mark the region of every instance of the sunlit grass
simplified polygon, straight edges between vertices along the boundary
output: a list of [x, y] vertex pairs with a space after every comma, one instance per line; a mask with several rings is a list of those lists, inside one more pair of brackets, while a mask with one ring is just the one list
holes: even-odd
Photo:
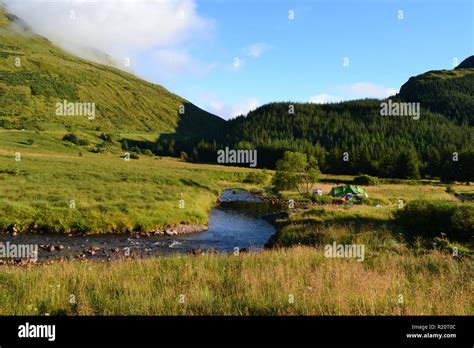
[[[0, 182], [2, 190], [0, 197], [0, 209], [5, 213], [0, 216], [0, 230], [15, 222], [20, 230], [26, 230], [36, 225], [40, 231], [65, 233], [74, 232], [99, 233], [104, 232], [122, 232], [130, 230], [147, 230], [180, 223], [193, 224], [206, 223], [209, 210], [215, 204], [220, 192], [227, 187], [248, 186], [242, 182], [248, 169], [241, 169], [189, 164], [172, 159], [161, 159], [151, 156], [140, 156], [140, 159], [127, 161], [120, 157], [122, 151], [115, 148], [115, 153], [103, 154], [95, 154], [74, 145], [69, 146], [59, 139], [46, 137], [44, 141], [49, 143], [39, 149], [29, 145], [22, 144], [22, 138], [15, 142], [3, 139], [0, 150]], [[22, 156], [20, 161], [15, 160], [16, 152]], [[184, 200], [184, 208], [180, 208], [179, 201]]]
[[[139, 315], [393, 315], [473, 315], [473, 285], [469, 261], [455, 261], [451, 256], [434, 251], [418, 256], [406, 251], [402, 255], [388, 252], [372, 253], [363, 263], [352, 259], [326, 259], [321, 248], [293, 248], [236, 256], [176, 256], [142, 260], [134, 260], [105, 263], [72, 261], [58, 264], [33, 266], [28, 269], [4, 268], [0, 275], [0, 315], [62, 315]], [[401, 294], [404, 303], [399, 303]]]

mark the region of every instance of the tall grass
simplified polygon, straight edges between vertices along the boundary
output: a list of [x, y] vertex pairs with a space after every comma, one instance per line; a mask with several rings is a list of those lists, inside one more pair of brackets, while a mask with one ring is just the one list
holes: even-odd
[[[28, 148], [28, 144], [15, 147], [8, 145], [5, 149], [0, 149], [0, 184], [2, 188], [0, 196], [0, 231], [14, 222], [20, 231], [63, 233], [80, 233], [124, 232], [133, 230], [145, 231], [160, 227], [182, 223], [189, 224], [201, 224], [207, 222], [209, 210], [215, 203], [221, 191], [227, 187], [252, 186], [242, 183], [249, 170], [186, 164], [175, 160], [160, 159], [149, 156], [141, 156], [139, 160], [126, 161], [117, 154], [93, 154], [85, 151], [81, 156], [71, 151], [55, 152]], [[15, 161], [15, 152], [21, 152], [21, 161]], [[184, 200], [184, 207], [180, 206], [180, 200]], [[59, 148], [65, 147], [61, 144], [55, 145]]]
[[387, 252], [376, 253], [362, 262], [351, 259], [326, 259], [322, 249], [297, 247], [264, 252], [259, 254], [192, 256], [176, 256], [143, 260], [120, 261], [111, 263], [82, 262], [76, 261], [19, 268], [5, 268], [0, 274], [0, 315], [227, 315], [470, 315], [474, 313], [472, 292], [473, 288], [471, 265], [468, 261], [457, 261], [451, 257], [436, 251], [417, 256], [407, 252], [403, 255]]

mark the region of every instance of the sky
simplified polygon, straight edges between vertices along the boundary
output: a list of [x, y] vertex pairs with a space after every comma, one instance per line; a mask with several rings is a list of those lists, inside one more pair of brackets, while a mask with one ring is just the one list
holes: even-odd
[[286, 101], [323, 103], [362, 98], [383, 98], [397, 93], [400, 87], [410, 77], [433, 69], [451, 69], [467, 57], [474, 54], [474, 0], [219, 0], [4, 0], [8, 10], [21, 18], [37, 32], [63, 48], [89, 59], [103, 62], [105, 57], [96, 51], [107, 53], [119, 68], [130, 71], [147, 80], [159, 84], [208, 111], [228, 119], [247, 112], [269, 102]]

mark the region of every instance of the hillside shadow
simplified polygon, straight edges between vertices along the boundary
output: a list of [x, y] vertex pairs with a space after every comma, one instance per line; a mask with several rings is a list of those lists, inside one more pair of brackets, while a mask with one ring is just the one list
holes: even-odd
[[189, 155], [200, 141], [212, 142], [225, 140], [228, 128], [227, 121], [200, 108], [188, 102], [184, 102], [180, 110], [177, 110], [177, 126], [173, 132], [157, 134], [157, 141], [139, 140], [124, 138], [121, 140], [126, 140], [129, 148], [137, 147], [141, 149], [150, 149], [154, 154], [174, 155], [178, 155], [180, 151], [186, 151]]
[[179, 179], [180, 182], [185, 185], [206, 190], [215, 194], [218, 194], [218, 191], [214, 190], [207, 186], [200, 184], [200, 183], [193, 180], [187, 179]]
[[357, 231], [363, 228], [368, 228], [379, 229], [393, 226], [393, 222], [389, 220], [380, 218], [369, 217], [359, 216], [335, 216], [333, 217], [329, 217], [325, 219], [321, 219], [321, 217], [308, 217], [300, 219], [294, 221], [290, 220], [284, 222], [283, 225], [299, 224], [305, 226], [314, 226], [318, 225], [323, 227], [332, 226], [347, 226], [349, 225]]

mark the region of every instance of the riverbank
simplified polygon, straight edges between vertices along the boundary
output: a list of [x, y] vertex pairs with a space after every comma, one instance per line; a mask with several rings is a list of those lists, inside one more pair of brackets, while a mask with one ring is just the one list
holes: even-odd
[[35, 249], [34, 256], [30, 255], [15, 259], [6, 257], [0, 258], [0, 265], [22, 266], [30, 263], [43, 262], [49, 263], [54, 262], [61, 262], [73, 259], [86, 260], [108, 261], [129, 258], [141, 258], [155, 256], [163, 251], [155, 246], [163, 246], [167, 245], [172, 248], [180, 242], [170, 240], [170, 237], [202, 232], [208, 230], [208, 225], [177, 225], [177, 226], [165, 228], [149, 232], [140, 232], [124, 235], [88, 235], [90, 236], [39, 234], [0, 234], [0, 249], [5, 250]]
[[[71, 260], [83, 260], [110, 261], [124, 259], [136, 259], [170, 255], [174, 253], [200, 255], [208, 253], [220, 253], [225, 254], [243, 251], [259, 251], [275, 232], [275, 228], [269, 223], [260, 217], [259, 209], [261, 204], [254, 202], [228, 202], [211, 210], [209, 218], [209, 225], [180, 225], [151, 232], [137, 232], [130, 234], [102, 234], [90, 235], [32, 234], [0, 235], [0, 251], [5, 250], [0, 259], [0, 265], [17, 265], [22, 266], [32, 262], [61, 262]], [[28, 251], [35, 250], [25, 255], [14, 255], [19, 250]], [[245, 211], [240, 205], [233, 207], [232, 203], [245, 203]], [[232, 194], [233, 199], [240, 199], [238, 195]], [[255, 214], [251, 214], [249, 210], [256, 208]], [[225, 190], [223, 197], [229, 192]], [[12, 258], [22, 258], [22, 260], [16, 260]]]

